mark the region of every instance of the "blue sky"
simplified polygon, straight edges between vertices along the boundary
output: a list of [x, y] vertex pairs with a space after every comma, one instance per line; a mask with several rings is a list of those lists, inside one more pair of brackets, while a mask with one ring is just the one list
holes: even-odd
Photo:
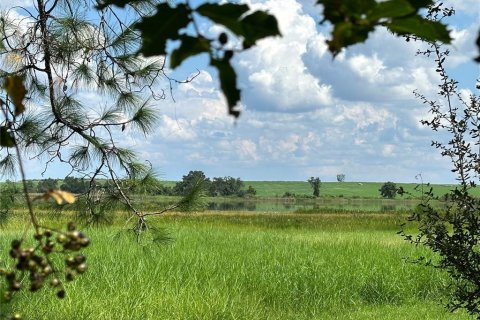
[[[215, 74], [204, 58], [193, 58], [172, 73], [180, 78], [200, 70], [201, 74], [191, 83], [174, 87], [175, 102], [169, 99], [157, 103], [160, 120], [154, 133], [148, 137], [124, 136], [122, 143], [137, 150], [139, 157], [150, 161], [163, 179], [176, 181], [190, 170], [203, 170], [207, 176], [233, 176], [248, 180], [305, 180], [312, 176], [318, 176], [324, 181], [335, 181], [337, 173], [345, 173], [347, 181], [379, 181], [416, 182], [415, 177], [420, 172], [426, 182], [447, 183], [454, 181], [448, 161], [440, 157], [437, 151], [430, 146], [430, 141], [439, 137], [419, 124], [419, 120], [428, 117], [426, 107], [414, 97], [413, 90], [417, 89], [428, 97], [435, 98], [438, 80], [433, 61], [414, 54], [421, 44], [396, 38], [384, 30], [378, 29], [365, 44], [350, 47], [334, 60], [326, 50], [325, 40], [328, 36], [318, 25], [320, 9], [312, 4], [316, 1], [286, 0], [246, 1], [254, 8], [267, 10], [278, 18], [283, 37], [263, 40], [254, 48], [237, 56], [234, 61], [242, 94], [242, 115], [237, 121], [229, 117], [224, 99], [219, 90]], [[477, 53], [474, 44], [479, 25], [480, 7], [478, 0], [450, 1], [456, 6], [457, 16], [447, 23], [453, 28], [454, 41], [448, 67], [451, 73], [459, 82], [464, 93], [475, 92], [475, 79], [480, 77], [479, 65], [473, 63], [472, 59]], [[28, 176], [38, 179], [43, 168], [39, 161], [30, 161], [28, 167]], [[47, 172], [47, 176], [64, 177], [66, 169], [54, 164]], [[212, 33], [220, 32], [219, 28], [205, 26]]]

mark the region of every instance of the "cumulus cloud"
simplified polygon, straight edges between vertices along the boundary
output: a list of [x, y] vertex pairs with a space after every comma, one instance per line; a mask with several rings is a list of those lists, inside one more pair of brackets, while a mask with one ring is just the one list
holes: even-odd
[[268, 39], [262, 40], [258, 46], [241, 55], [236, 62], [240, 83], [244, 90], [243, 100], [248, 107], [257, 110], [277, 110], [282, 112], [289, 111], [296, 112], [308, 110], [330, 104], [332, 100], [330, 86], [323, 84], [306, 69], [301, 59], [302, 55], [306, 52], [308, 43], [325, 41], [323, 36], [316, 31], [316, 21], [310, 16], [304, 13], [301, 4], [293, 0], [283, 0], [281, 1], [267, 1], [263, 4], [251, 3], [252, 8], [267, 10], [276, 16], [279, 23], [279, 27], [282, 34], [282, 38]]
[[[419, 120], [428, 117], [428, 109], [411, 93], [416, 90], [430, 97], [435, 97], [439, 78], [435, 71], [435, 61], [415, 54], [420, 44], [397, 38], [381, 28], [372, 34], [366, 43], [352, 46], [333, 60], [324, 42], [328, 36], [319, 31], [319, 8], [314, 6], [315, 0], [247, 0], [253, 8], [266, 10], [278, 17], [282, 37], [262, 40], [258, 45], [237, 57], [235, 63], [242, 92], [242, 116], [237, 121], [228, 116], [225, 99], [219, 90], [215, 72], [205, 66], [193, 82], [176, 86], [173, 92], [176, 102], [169, 100], [157, 102], [160, 117], [155, 133], [148, 138], [125, 139], [125, 143], [136, 146], [140, 156], [150, 160], [156, 169], [165, 173], [166, 179], [179, 179], [190, 170], [203, 170], [209, 176], [239, 176], [246, 180], [305, 180], [311, 176], [320, 176], [323, 181], [335, 180], [336, 173], [345, 173], [349, 181], [396, 181], [415, 182], [415, 175], [422, 172], [426, 181], [453, 181], [448, 165], [429, 144], [433, 136], [430, 130], [421, 126]], [[454, 44], [449, 68], [470, 68], [473, 38], [478, 31], [472, 22], [467, 25], [454, 26]], [[462, 88], [462, 94], [466, 96], [471, 92]], [[220, 30], [212, 28], [212, 33]]]
[[[366, 43], [351, 47], [333, 60], [325, 45], [326, 36], [318, 31], [315, 18], [296, 0], [280, 0], [252, 4], [254, 8], [266, 9], [278, 16], [283, 38], [260, 41], [257, 47], [240, 56], [236, 63], [243, 92], [244, 111], [236, 126], [226, 114], [224, 99], [214, 87], [215, 81], [206, 69], [198, 80], [184, 87], [179, 87], [175, 109], [176, 119], [181, 119], [196, 135], [182, 147], [188, 151], [187, 161], [176, 161], [176, 169], [187, 171], [193, 167], [203, 169], [209, 175], [233, 175], [237, 172], [245, 179], [286, 179], [303, 180], [311, 176], [320, 176], [325, 180], [334, 180], [337, 173], [343, 172], [352, 180], [378, 181], [389, 180], [415, 182], [415, 175], [422, 172], [426, 180], [437, 181], [452, 179], [448, 169], [448, 162], [440, 157], [430, 146], [431, 132], [419, 124], [419, 120], [428, 118], [428, 110], [413, 96], [413, 89], [435, 98], [439, 78], [434, 69], [434, 61], [415, 54], [420, 44], [404, 41], [381, 29], [374, 33]], [[457, 28], [459, 52], [451, 51], [455, 61], [452, 65], [464, 65], [467, 61], [463, 56], [468, 40], [467, 29]], [[175, 139], [180, 142], [180, 135], [167, 144], [172, 157], [179, 160], [186, 151], [173, 145]]]

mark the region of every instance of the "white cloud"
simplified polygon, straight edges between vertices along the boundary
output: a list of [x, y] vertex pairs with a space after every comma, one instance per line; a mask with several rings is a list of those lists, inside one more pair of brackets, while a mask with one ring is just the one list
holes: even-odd
[[4, 10], [9, 9], [15, 7], [17, 7], [17, 11], [19, 6], [20, 7], [22, 7], [27, 8], [32, 6], [33, 5], [32, 0], [10, 0], [8, 1], [0, 1], [0, 10]]
[[349, 120], [351, 126], [357, 129], [363, 129], [373, 125], [377, 126], [380, 129], [387, 127], [395, 126], [396, 120], [394, 116], [389, 112], [387, 110], [380, 107], [373, 107], [372, 105], [363, 103], [359, 103], [348, 106], [339, 106], [336, 108], [340, 108], [344, 111], [332, 120], [337, 123]]
[[371, 57], [368, 57], [362, 54], [360, 54], [351, 58], [348, 62], [352, 71], [365, 81], [372, 83], [384, 80], [384, 75], [382, 74], [382, 70], [386, 69], [384, 63], [378, 58], [376, 54]]
[[383, 147], [382, 154], [385, 156], [390, 157], [394, 156], [395, 146], [392, 144], [385, 144]]
[[[474, 23], [467, 27], [463, 29], [459, 29], [455, 27], [451, 30], [451, 36], [453, 39], [451, 50], [453, 54], [449, 60], [448, 58], [448, 67], [454, 67], [460, 64], [468, 62], [478, 55], [478, 49], [475, 45], [476, 37], [478, 36], [479, 28], [478, 23]], [[480, 12], [480, 6], [479, 4], [478, 12]], [[478, 17], [480, 20], [480, 13]]]
[[475, 16], [478, 18], [480, 10], [480, 3], [476, 0], [464, 0], [460, 1], [454, 0], [445, 0], [444, 2], [443, 0], [444, 6], [445, 7], [452, 7], [455, 9], [457, 16], [459, 13], [463, 14]]
[[[414, 176], [422, 171], [426, 181], [453, 181], [446, 162], [430, 145], [433, 135], [429, 129], [421, 126], [418, 121], [429, 116], [427, 108], [411, 94], [416, 89], [427, 97], [436, 98], [438, 78], [434, 60], [414, 55], [420, 44], [397, 38], [382, 28], [372, 34], [366, 43], [350, 47], [333, 60], [325, 44], [326, 35], [318, 31], [319, 16], [311, 16], [321, 10], [313, 6], [314, 0], [268, 0], [263, 2], [249, 1], [254, 9], [265, 9], [277, 16], [283, 37], [259, 41], [258, 45], [237, 57], [235, 63], [243, 93], [242, 102], [244, 110], [238, 122], [228, 116], [225, 100], [218, 88], [217, 80], [207, 67], [193, 82], [175, 87], [173, 93], [176, 101], [158, 101], [160, 119], [154, 134], [146, 139], [125, 139], [125, 143], [136, 145], [140, 156], [147, 158], [169, 179], [178, 179], [190, 170], [204, 170], [208, 176], [239, 176], [246, 180], [305, 180], [311, 176], [318, 176], [325, 181], [334, 180], [337, 173], [344, 172], [349, 181], [415, 181]], [[455, 41], [449, 68], [468, 68], [472, 49], [472, 42], [478, 31], [471, 22], [466, 26], [457, 26], [454, 31]], [[461, 86], [463, 96], [470, 92]], [[219, 32], [214, 27], [210, 32]]]
[[295, 112], [308, 110], [330, 104], [332, 100], [330, 86], [322, 84], [311, 74], [306, 69], [301, 59], [302, 55], [306, 52], [309, 43], [318, 44], [324, 41], [324, 37], [316, 31], [316, 21], [310, 16], [304, 13], [300, 4], [293, 0], [282, 0], [280, 1], [268, 1], [264, 4], [252, 4], [253, 8], [266, 9], [277, 17], [282, 37], [273, 39], [272, 38], [260, 41], [258, 46], [240, 55], [236, 62], [238, 69], [240, 82], [244, 90], [243, 100], [248, 108], [273, 111], [290, 111]]
[[158, 128], [156, 132], [159, 138], [163, 140], [173, 140], [177, 141], [186, 140], [191, 140], [196, 139], [197, 135], [195, 131], [192, 127], [192, 122], [185, 119], [173, 119], [165, 115], [161, 116], [158, 124]]

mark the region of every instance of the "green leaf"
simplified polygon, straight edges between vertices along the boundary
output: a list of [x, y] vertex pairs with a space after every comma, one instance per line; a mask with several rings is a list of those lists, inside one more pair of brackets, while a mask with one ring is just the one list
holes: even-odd
[[327, 41], [328, 46], [331, 53], [335, 56], [340, 52], [342, 48], [358, 43], [364, 42], [368, 37], [368, 32], [375, 30], [373, 25], [358, 26], [360, 25], [354, 25], [350, 22], [346, 21], [347, 22], [338, 23], [336, 24], [332, 33], [332, 39]]
[[416, 9], [406, 0], [392, 0], [378, 3], [371, 13], [368, 16], [369, 19], [377, 21], [382, 18], [393, 18], [402, 17], [416, 12]]
[[189, 10], [186, 5], [180, 4], [176, 7], [172, 9], [168, 4], [164, 3], [157, 6], [157, 13], [150, 17], [146, 17], [140, 22], [135, 25], [135, 28], [141, 31], [143, 43], [140, 50], [145, 56], [160, 55], [166, 55], [166, 44], [168, 39], [175, 40], [179, 38], [179, 31], [184, 28], [190, 23]]
[[269, 36], [273, 36], [280, 35], [280, 30], [279, 32], [277, 21], [274, 16], [268, 14], [262, 11], [255, 11], [255, 12], [245, 17], [241, 20], [243, 32], [244, 40], [244, 47], [248, 47], [254, 44], [258, 40]]
[[0, 146], [5, 147], [13, 147], [15, 146], [15, 142], [12, 136], [5, 126], [1, 126], [0, 129]]
[[240, 5], [228, 3], [223, 5], [211, 4], [205, 4], [197, 8], [197, 12], [209, 18], [213, 21], [226, 27], [239, 36], [244, 36], [244, 47], [247, 48], [254, 44], [258, 40], [270, 36], [280, 35], [277, 22], [274, 16], [268, 14], [262, 11], [256, 11], [242, 18], [249, 8], [247, 5]]
[[242, 25], [239, 21], [241, 16], [249, 10], [249, 6], [244, 4], [240, 4], [226, 3], [221, 5], [217, 4], [212, 4], [208, 3], [200, 6], [195, 11], [217, 23], [222, 25], [226, 27], [236, 34], [239, 35], [243, 35]]
[[427, 41], [440, 41], [444, 43], [450, 43], [452, 39], [451, 38], [446, 26], [439, 22], [425, 19], [418, 15], [416, 15], [411, 17], [398, 19], [394, 19], [390, 22], [386, 23], [386, 27], [391, 30], [391, 31], [401, 35], [414, 35], [419, 37]]
[[156, 121], [158, 120], [158, 112], [153, 107], [149, 106], [145, 103], [136, 111], [131, 120], [132, 124], [142, 131], [145, 134], [152, 132], [155, 128], [154, 126]]
[[185, 35], [180, 36], [181, 44], [179, 48], [174, 50], [171, 54], [170, 59], [170, 67], [175, 68], [181, 64], [184, 60], [193, 55], [199, 54], [203, 52], [210, 52], [210, 43], [207, 39], [198, 37], [193, 37]]
[[[445, 43], [450, 43], [451, 39], [446, 26], [439, 22], [430, 21], [421, 17], [418, 12], [421, 8], [425, 9], [435, 1], [429, 0], [390, 0], [378, 2], [374, 0], [317, 0], [317, 4], [323, 5], [323, 11], [324, 21], [328, 21], [333, 24], [332, 39], [327, 41], [330, 51], [335, 55], [339, 53], [341, 49], [350, 45], [363, 42], [368, 38], [368, 33], [374, 29], [380, 23], [388, 28], [393, 32], [402, 35], [410, 34], [415, 35], [428, 41], [441, 41]], [[388, 23], [381, 20], [385, 18], [392, 19]]]
[[11, 176], [15, 176], [16, 172], [15, 168], [16, 168], [18, 164], [18, 160], [16, 156], [14, 154], [10, 153], [9, 153], [2, 159], [0, 159], [0, 177]]
[[327, 20], [335, 25], [338, 23], [346, 21], [355, 21], [361, 19], [362, 15], [366, 14], [370, 11], [374, 9], [377, 4], [375, 0], [341, 0], [343, 1], [335, 0], [319, 0], [316, 2], [324, 7], [323, 11], [324, 21]]
[[236, 74], [228, 59], [212, 59], [210, 64], [218, 70], [221, 88], [227, 100], [229, 110], [229, 114], [237, 118], [240, 114], [240, 112], [234, 109], [236, 105], [240, 99], [240, 91], [237, 87]]

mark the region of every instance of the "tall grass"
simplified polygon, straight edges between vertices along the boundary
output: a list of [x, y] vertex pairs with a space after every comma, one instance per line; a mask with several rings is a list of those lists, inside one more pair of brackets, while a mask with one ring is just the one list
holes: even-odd
[[[202, 213], [194, 215], [171, 214], [164, 217], [155, 225], [159, 228], [167, 228], [175, 240], [161, 246], [138, 243], [117, 225], [85, 231], [94, 240], [87, 251], [89, 271], [79, 279], [67, 285], [67, 297], [63, 300], [55, 299], [54, 295], [22, 294], [13, 307], [26, 315], [27, 319], [453, 319], [468, 319], [462, 313], [448, 314], [439, 303], [448, 293], [448, 277], [439, 271], [404, 262], [403, 258], [429, 253], [411, 246], [394, 234], [403, 218], [399, 215], [293, 214]], [[10, 240], [22, 231], [18, 222], [10, 221], [0, 234], [0, 251], [4, 256]]]

